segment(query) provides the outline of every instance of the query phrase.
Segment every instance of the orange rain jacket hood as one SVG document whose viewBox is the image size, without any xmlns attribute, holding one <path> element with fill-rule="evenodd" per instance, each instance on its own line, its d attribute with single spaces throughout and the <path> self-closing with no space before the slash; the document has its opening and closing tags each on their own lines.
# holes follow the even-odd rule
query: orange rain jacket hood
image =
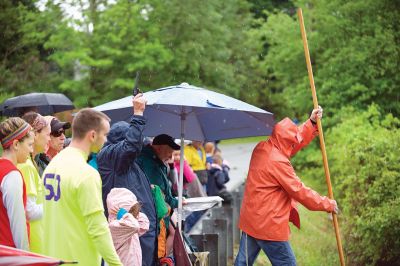
<svg viewBox="0 0 400 266">
<path fill-rule="evenodd" d="M 296 174 L 290 162 L 290 157 L 294 156 L 299 150 L 310 143 L 314 137 L 318 134 L 316 125 L 313 125 L 311 121 L 307 120 L 302 126 L 298 127 L 288 118 L 285 118 L 276 125 L 269 140 L 258 143 L 253 151 L 250 163 L 240 215 L 239 228 L 246 233 L 255 238 L 264 240 L 281 241 L 288 241 L 290 232 L 288 221 L 292 222 L 300 229 L 300 219 L 296 207 L 298 201 L 310 210 L 332 212 L 334 206 L 329 198 L 321 196 L 317 193 L 304 185 Z"/>
</svg>

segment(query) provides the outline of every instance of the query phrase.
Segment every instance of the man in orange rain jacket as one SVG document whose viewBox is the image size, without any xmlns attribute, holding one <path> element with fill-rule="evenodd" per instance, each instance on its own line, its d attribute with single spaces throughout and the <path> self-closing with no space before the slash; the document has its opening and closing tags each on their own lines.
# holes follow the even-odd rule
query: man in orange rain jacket
<svg viewBox="0 0 400 266">
<path fill-rule="evenodd" d="M 302 125 L 298 127 L 287 117 L 275 125 L 272 135 L 269 140 L 260 142 L 253 151 L 250 163 L 240 215 L 239 228 L 243 231 L 238 254 L 234 265 L 253 265 L 261 248 L 265 252 L 273 265 L 296 265 L 296 259 L 288 241 L 290 232 L 289 221 L 293 222 L 300 229 L 300 221 L 296 206 L 298 201 L 310 210 L 317 211 L 338 212 L 336 201 L 322 196 L 304 185 L 296 174 L 290 162 L 290 158 L 295 155 L 297 151 L 309 144 L 318 133 L 316 123 L 317 117 L 322 118 L 323 109 L 320 107 L 313 110 L 310 118 Z"/>
</svg>

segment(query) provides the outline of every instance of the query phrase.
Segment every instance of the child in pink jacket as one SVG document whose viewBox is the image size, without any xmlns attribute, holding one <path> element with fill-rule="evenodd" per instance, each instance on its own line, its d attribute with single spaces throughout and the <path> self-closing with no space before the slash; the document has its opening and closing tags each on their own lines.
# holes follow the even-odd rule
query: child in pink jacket
<svg viewBox="0 0 400 266">
<path fill-rule="evenodd" d="M 196 174 L 193 171 L 186 160 L 184 160 L 183 171 L 184 180 L 183 184 L 184 196 L 188 196 L 186 194 L 187 184 L 192 182 L 193 180 L 197 178 Z M 176 180 L 174 180 L 173 188 L 174 192 L 178 193 L 178 188 L 177 184 L 179 179 L 178 179 L 180 171 L 180 152 L 179 150 L 173 152 L 172 158 L 174 170 L 176 171 Z"/>
<path fill-rule="evenodd" d="M 115 248 L 123 265 L 130 265 L 138 266 L 142 265 L 142 252 L 139 240 L 139 237 L 148 231 L 149 227 L 149 221 L 146 215 L 140 212 L 140 204 L 137 200 L 136 196 L 130 191 L 124 188 L 113 188 L 108 195 L 106 199 L 109 216 L 108 218 L 110 230 Z"/>
</svg>

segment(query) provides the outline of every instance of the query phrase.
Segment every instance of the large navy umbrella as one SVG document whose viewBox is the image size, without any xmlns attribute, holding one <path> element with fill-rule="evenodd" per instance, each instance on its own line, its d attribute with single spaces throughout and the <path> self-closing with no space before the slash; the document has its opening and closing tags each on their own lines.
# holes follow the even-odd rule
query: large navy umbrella
<svg viewBox="0 0 400 266">
<path fill-rule="evenodd" d="M 184 139 L 195 140 L 215 140 L 244 137 L 253 136 L 270 135 L 274 125 L 274 121 L 273 114 L 254 106 L 228 96 L 212 91 L 182 83 L 181 85 L 172 86 L 143 93 L 147 103 L 144 115 L 147 121 L 144 134 L 148 136 L 155 136 L 164 133 L 176 138 L 181 138 L 181 157 L 180 168 L 183 169 Z M 132 96 L 128 96 L 93 108 L 108 115 L 114 123 L 118 121 L 128 121 L 132 114 Z M 178 220 L 180 229 L 182 203 L 183 172 L 181 169 L 179 180 L 179 197 Z"/>
<path fill-rule="evenodd" d="M 23 115 L 24 112 L 32 110 L 39 113 L 43 115 L 49 115 L 60 112 L 74 109 L 74 106 L 70 99 L 63 94 L 59 93 L 30 93 L 28 94 L 22 95 L 7 99 L 0 106 L 0 114 L 4 116 L 18 116 Z"/>
<path fill-rule="evenodd" d="M 255 136 L 270 135 L 272 129 L 274 124 L 273 114 L 244 102 L 216 92 L 193 86 L 183 83 L 184 84 L 159 89 L 143 93 L 147 103 L 144 114 L 148 122 L 143 133 L 147 136 L 155 136 L 162 133 L 167 134 L 175 138 L 179 138 L 184 133 L 185 139 L 194 140 L 217 140 L 251 136 Z M 108 115 L 111 119 L 113 123 L 120 121 L 129 121 L 132 114 L 132 96 L 128 96 L 93 108 Z M 184 132 L 183 133 L 181 128 L 184 124 Z"/>
</svg>

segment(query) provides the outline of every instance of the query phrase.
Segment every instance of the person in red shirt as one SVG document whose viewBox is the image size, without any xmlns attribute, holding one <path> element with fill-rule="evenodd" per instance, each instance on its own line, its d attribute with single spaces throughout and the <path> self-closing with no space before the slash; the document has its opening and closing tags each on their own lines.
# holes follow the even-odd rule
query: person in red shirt
<svg viewBox="0 0 400 266">
<path fill-rule="evenodd" d="M 22 119 L 17 117 L 12 117 L 0 123 L 0 139 L 3 150 L 2 156 L 0 159 L 0 226 L 1 230 L 0 237 L 0 245 L 3 245 L 25 250 L 29 250 L 29 226 L 26 220 L 25 210 L 26 202 L 26 190 L 23 178 L 16 166 L 19 163 L 24 163 L 27 159 L 29 154 L 33 152 L 34 136 L 30 125 Z"/>
<path fill-rule="evenodd" d="M 51 160 L 64 148 L 64 143 L 66 139 L 65 132 L 65 131 L 71 127 L 71 124 L 68 122 L 62 122 L 55 117 L 51 116 L 46 116 L 45 118 L 48 123 L 49 123 L 51 128 L 50 139 L 48 148 L 46 152 L 46 156 Z"/>
<path fill-rule="evenodd" d="M 248 173 L 239 220 L 239 228 L 243 231 L 238 254 L 234 265 L 252 265 L 261 249 L 264 251 L 273 265 L 296 265 L 296 259 L 288 241 L 290 232 L 289 221 L 293 222 L 300 229 L 300 220 L 296 207 L 297 201 L 310 210 L 315 211 L 338 212 L 336 201 L 320 195 L 311 189 L 305 186 L 295 172 L 290 162 L 290 158 L 294 156 L 299 150 L 309 144 L 318 133 L 316 123 L 317 117 L 322 118 L 323 111 L 321 107 L 313 110 L 310 118 L 302 125 L 298 127 L 287 117 L 275 125 L 272 135 L 267 141 L 261 141 L 253 150 Z"/>
</svg>

